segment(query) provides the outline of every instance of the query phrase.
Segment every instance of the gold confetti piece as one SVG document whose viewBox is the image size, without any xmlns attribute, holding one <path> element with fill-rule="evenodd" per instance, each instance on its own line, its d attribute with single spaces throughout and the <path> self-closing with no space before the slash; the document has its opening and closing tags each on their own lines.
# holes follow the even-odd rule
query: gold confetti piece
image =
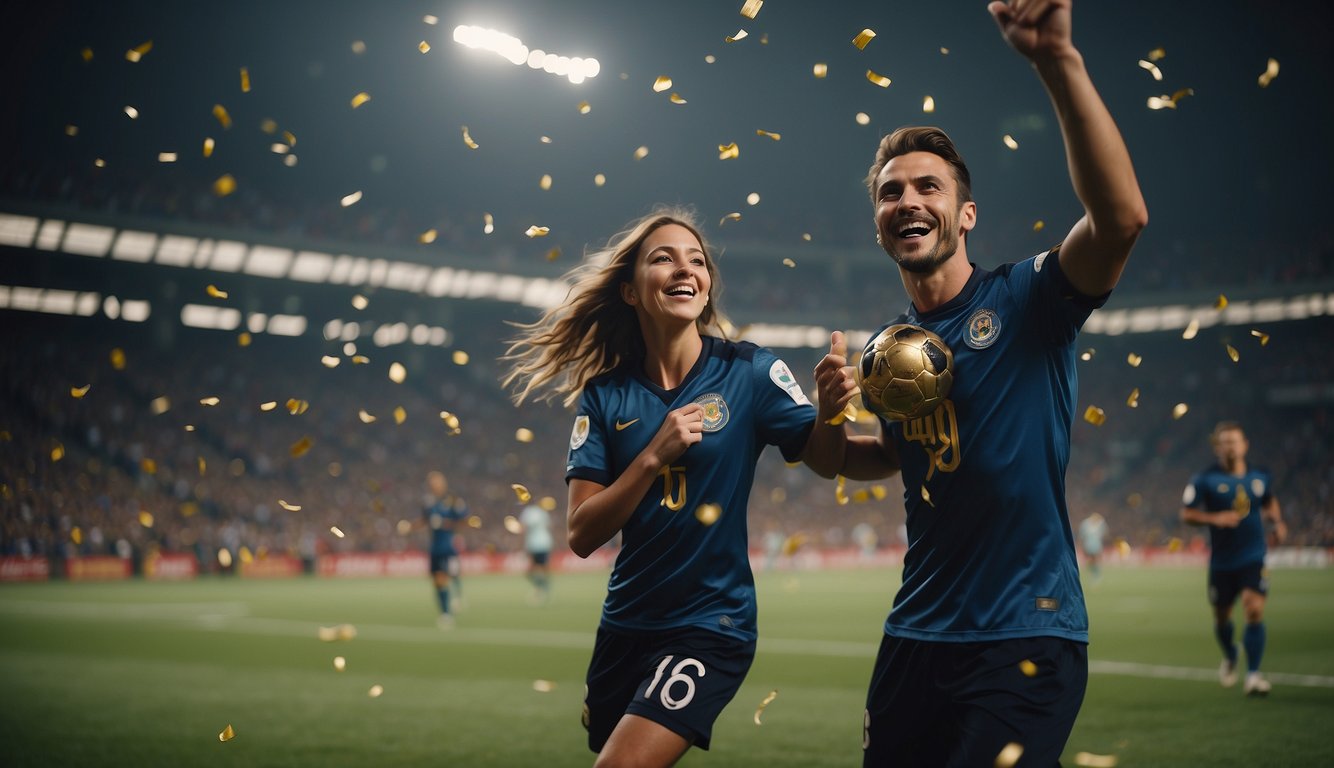
<svg viewBox="0 0 1334 768">
<path fill-rule="evenodd" d="M 438 232 L 435 228 L 431 228 L 419 235 L 418 239 L 420 244 L 429 244 L 434 242 L 438 236 Z"/>
<path fill-rule="evenodd" d="M 261 411 L 267 412 L 275 409 L 277 405 L 276 401 L 270 401 L 263 403 L 259 406 Z"/>
<path fill-rule="evenodd" d="M 1126 402 L 1128 407 L 1134 408 L 1138 408 L 1138 399 L 1141 391 L 1137 388 L 1133 388 Z"/>
<path fill-rule="evenodd" d="M 890 78 L 877 73 L 872 70 L 868 69 L 866 75 L 868 81 L 882 88 L 887 88 L 892 82 Z"/>
<path fill-rule="evenodd" d="M 292 415 L 299 415 L 305 413 L 309 406 L 308 401 L 292 398 L 285 403 L 287 408 Z"/>
<path fill-rule="evenodd" d="M 673 104 L 682 105 L 686 104 L 687 100 L 682 97 L 677 93 L 673 92 L 669 97 L 669 99 Z"/>
<path fill-rule="evenodd" d="M 633 156 L 635 160 L 641 160 L 649 154 L 649 150 L 647 146 L 642 145 L 634 151 Z"/>
<path fill-rule="evenodd" d="M 1084 413 L 1084 420 L 1089 423 L 1095 426 L 1100 426 L 1104 424 L 1106 420 L 1106 416 L 1103 409 L 1097 406 L 1089 405 Z"/>
<path fill-rule="evenodd" d="M 70 124 L 65 127 L 65 135 L 72 137 L 77 136 L 78 132 L 78 127 L 74 125 Z"/>
<path fill-rule="evenodd" d="M 1261 88 L 1267 88 L 1272 81 L 1276 78 L 1279 73 L 1279 62 L 1273 58 L 1269 58 L 1267 61 L 1266 71 L 1258 77 L 1258 83 Z"/>
<path fill-rule="evenodd" d="M 428 15 L 423 16 L 423 22 L 429 25 L 437 25 L 439 20 L 436 16 L 428 14 Z"/>
<path fill-rule="evenodd" d="M 789 557 L 795 554 L 807 541 L 807 535 L 802 532 L 798 532 L 789 536 L 785 539 L 781 550 L 784 555 Z"/>
<path fill-rule="evenodd" d="M 1033 225 L 1032 229 L 1034 232 L 1038 232 L 1042 231 L 1045 227 L 1045 222 L 1042 220 L 1037 220 Z"/>
<path fill-rule="evenodd" d="M 1007 134 L 1003 136 L 1002 142 L 1010 149 L 1013 150 L 1017 150 L 1019 146 L 1017 142 L 1011 135 Z"/>
<path fill-rule="evenodd" d="M 1228 356 L 1231 360 L 1235 363 L 1239 361 L 1239 352 L 1233 347 L 1229 344 L 1225 345 Z"/>
<path fill-rule="evenodd" d="M 225 174 L 214 181 L 212 189 L 214 194 L 219 197 L 224 197 L 233 193 L 236 188 L 236 182 L 234 178 L 231 174 Z"/>
<path fill-rule="evenodd" d="M 228 112 L 224 106 L 220 104 L 215 104 L 212 109 L 212 113 L 224 129 L 229 129 L 232 124 L 232 120 Z"/>
<path fill-rule="evenodd" d="M 1167 547 L 1169 552 L 1180 552 L 1184 545 L 1183 540 L 1178 537 L 1171 537 L 1168 542 Z"/>
<path fill-rule="evenodd" d="M 542 237 L 548 235 L 550 231 L 548 227 L 543 226 L 531 225 L 525 232 L 526 236 L 530 238 Z"/>
<path fill-rule="evenodd" d="M 292 457 L 298 458 L 306 454 L 310 449 L 312 445 L 312 441 L 309 436 L 305 436 L 289 447 L 289 452 Z"/>
<path fill-rule="evenodd" d="M 1093 348 L 1090 348 L 1083 351 L 1080 355 L 1080 359 L 1087 362 L 1093 359 L 1097 351 Z"/>
<path fill-rule="evenodd" d="M 1270 336 L 1266 333 L 1254 329 L 1250 331 L 1251 335 L 1259 339 L 1261 346 L 1265 346 L 1269 342 Z"/>
<path fill-rule="evenodd" d="M 995 758 L 994 764 L 995 768 L 1012 768 L 1016 765 L 1023 753 L 1024 749 L 1022 745 L 1016 742 L 1010 742 L 1005 745 Z"/>
<path fill-rule="evenodd" d="M 930 506 L 934 508 L 934 506 L 927 488 L 924 484 L 921 489 L 921 498 Z"/>
<path fill-rule="evenodd" d="M 131 119 L 137 119 L 140 113 L 135 107 L 127 105 L 124 109 L 125 114 Z"/>
<path fill-rule="evenodd" d="M 1182 335 L 1183 340 L 1189 340 L 1193 339 L 1197 336 L 1199 328 L 1199 320 L 1194 318 L 1189 321 L 1189 322 Z"/>
<path fill-rule="evenodd" d="M 201 477 L 206 474 L 206 460 L 201 456 L 197 458 L 198 472 Z M 193 431 L 192 427 L 189 431 Z"/>
<path fill-rule="evenodd" d="M 731 43 L 739 41 L 747 37 L 749 33 L 744 29 L 739 29 L 735 34 L 724 38 L 725 43 Z"/>
<path fill-rule="evenodd" d="M 463 350 L 455 350 L 452 354 L 452 361 L 457 365 L 463 366 L 468 364 L 470 358 L 467 352 Z"/>
<path fill-rule="evenodd" d="M 1160 47 L 1152 50 L 1146 55 L 1149 60 L 1154 62 L 1162 60 L 1166 55 L 1165 49 Z"/>
<path fill-rule="evenodd" d="M 210 396 L 199 399 L 200 405 L 207 407 L 217 406 L 220 402 L 220 398 L 213 396 Z"/>
<path fill-rule="evenodd" d="M 92 49 L 85 47 L 79 52 L 84 62 L 90 62 L 94 57 L 94 53 Z"/>
<path fill-rule="evenodd" d="M 154 518 L 152 514 L 145 510 L 141 510 L 138 515 L 138 520 L 142 527 L 148 528 L 152 528 L 154 523 Z"/>
<path fill-rule="evenodd" d="M 846 492 L 846 478 L 840 475 L 837 477 L 835 489 L 835 498 L 836 502 L 840 507 L 848 504 L 850 500 Z"/>
<path fill-rule="evenodd" d="M 924 97 L 922 109 L 924 113 L 932 113 L 935 109 L 935 103 L 933 97 L 929 95 Z"/>
<path fill-rule="evenodd" d="M 261 131 L 270 135 L 276 133 L 278 127 L 276 121 L 270 118 L 266 118 L 261 121 L 260 126 Z"/>
<path fill-rule="evenodd" d="M 660 92 L 668 90 L 672 87 L 672 79 L 664 75 L 657 77 L 652 87 L 655 92 Z"/>
<path fill-rule="evenodd" d="M 716 62 L 716 57 L 711 54 L 707 54 L 704 59 L 707 64 L 712 64 Z"/>
<path fill-rule="evenodd" d="M 796 264 L 794 260 L 790 258 L 784 258 L 782 261 L 783 265 L 790 268 L 795 268 Z"/>
<path fill-rule="evenodd" d="M 534 439 L 534 433 L 529 429 L 525 427 L 521 427 L 516 430 L 515 436 L 515 440 L 522 443 L 531 443 Z"/>
<path fill-rule="evenodd" d="M 333 660 L 334 669 L 338 672 L 343 672 L 346 667 L 346 659 L 342 656 L 336 656 Z"/>
<path fill-rule="evenodd" d="M 1221 311 L 1227 307 L 1228 301 L 1225 295 L 1219 294 L 1213 306 L 1215 310 Z"/>
<path fill-rule="evenodd" d="M 533 682 L 532 686 L 534 691 L 542 693 L 548 693 L 554 691 L 556 687 L 556 683 L 552 681 L 539 679 Z"/>
<path fill-rule="evenodd" d="M 877 484 L 872 486 L 871 487 L 871 494 L 876 500 L 880 501 L 887 498 L 888 492 L 887 487 Z"/>
<path fill-rule="evenodd" d="M 393 362 L 390 366 L 388 374 L 390 380 L 400 385 L 406 378 L 407 372 L 405 367 L 400 362 Z"/>
<path fill-rule="evenodd" d="M 248 347 L 252 341 L 252 336 L 248 331 L 244 331 L 238 334 L 237 341 L 239 347 Z"/>
<path fill-rule="evenodd" d="M 519 502 L 525 503 L 531 500 L 531 494 L 525 486 L 514 482 L 511 486 L 517 497 Z"/>
<path fill-rule="evenodd" d="M 422 54 L 426 54 L 431 50 L 431 46 L 427 42 L 423 40 L 418 44 L 418 49 Z"/>
<path fill-rule="evenodd" d="M 745 17 L 753 20 L 759 12 L 763 4 L 763 0 L 745 0 L 739 13 Z"/>
<path fill-rule="evenodd" d="M 161 396 L 150 402 L 150 412 L 154 415 L 160 415 L 166 412 L 170 409 L 170 400 L 165 396 Z"/>
<path fill-rule="evenodd" d="M 706 526 L 711 526 L 719 519 L 722 513 L 722 509 L 720 505 L 712 503 L 705 503 L 700 505 L 696 508 L 695 515 L 697 521 Z"/>
<path fill-rule="evenodd" d="M 1160 70 L 1156 65 L 1149 61 L 1141 59 L 1137 62 L 1139 66 L 1149 72 L 1155 81 L 1162 81 L 1162 74 Z"/>
<path fill-rule="evenodd" d="M 482 526 L 482 521 L 480 517 L 476 515 L 473 515 L 467 518 L 466 522 L 469 527 L 476 529 L 480 529 Z"/>
<path fill-rule="evenodd" d="M 341 362 L 340 358 L 333 356 L 326 355 L 321 357 L 321 363 L 326 367 L 331 369 L 337 367 Z"/>
<path fill-rule="evenodd" d="M 356 109 L 371 100 L 371 96 L 366 92 L 363 91 L 356 94 L 350 101 L 351 108 Z"/>
<path fill-rule="evenodd" d="M 813 65 L 813 76 L 817 79 L 823 79 L 827 77 L 828 69 L 827 63 L 822 62 L 818 62 Z"/>
<path fill-rule="evenodd" d="M 235 738 L 235 732 L 232 725 L 228 724 L 219 734 L 218 737 L 220 742 L 226 742 Z"/>
<path fill-rule="evenodd" d="M 1178 420 L 1184 416 L 1189 410 L 1189 406 L 1185 403 L 1178 403 L 1173 407 L 1172 416 L 1174 420 Z"/>
<path fill-rule="evenodd" d="M 772 132 L 761 129 L 757 129 L 755 133 L 759 136 L 765 136 L 775 141 L 781 140 L 781 134 L 776 132 Z"/>
<path fill-rule="evenodd" d="M 205 158 L 211 157 L 215 147 L 215 141 L 211 137 L 207 137 L 204 139 L 202 153 Z"/>
<path fill-rule="evenodd" d="M 330 532 L 338 538 L 345 538 L 345 533 L 337 526 L 330 526 Z"/>
<path fill-rule="evenodd" d="M 287 142 L 290 147 L 294 147 L 297 142 L 295 135 L 290 131 L 284 130 L 283 133 L 284 140 Z"/>
<path fill-rule="evenodd" d="M 560 258 L 562 252 L 560 247 L 556 246 L 548 251 L 545 257 L 548 262 L 553 262 Z"/>
<path fill-rule="evenodd" d="M 1115 755 L 1104 755 L 1086 752 L 1077 752 L 1074 758 L 1074 765 L 1083 768 L 1114 768 L 1117 764 L 1117 759 Z"/>
<path fill-rule="evenodd" d="M 725 144 L 718 146 L 720 160 L 732 159 L 739 156 L 739 149 L 736 143 Z"/>
<path fill-rule="evenodd" d="M 340 205 L 345 208 L 355 204 L 362 199 L 362 192 L 358 190 L 341 198 Z"/>
<path fill-rule="evenodd" d="M 1019 664 L 1019 668 L 1022 674 L 1027 677 L 1034 677 L 1037 673 L 1038 669 L 1035 663 L 1028 659 L 1024 659 Z"/>
<path fill-rule="evenodd" d="M 378 698 L 383 694 L 384 690 L 383 686 L 376 684 L 371 687 L 368 692 L 368 696 L 371 698 Z"/>
<path fill-rule="evenodd" d="M 1142 362 L 1142 357 L 1139 355 L 1132 352 L 1127 355 L 1127 363 L 1132 367 L 1138 368 Z"/>
<path fill-rule="evenodd" d="M 359 418 L 362 423 L 370 424 L 376 421 L 376 417 L 363 409 L 358 412 Z"/>
<path fill-rule="evenodd" d="M 604 186 L 606 182 L 606 177 L 603 173 L 599 173 L 594 175 L 594 182 L 595 186 L 600 187 Z"/>
<path fill-rule="evenodd" d="M 801 237 L 803 241 L 808 242 L 812 242 L 812 237 L 810 233 L 803 233 Z"/>
<path fill-rule="evenodd" d="M 64 458 L 65 454 L 65 450 L 62 444 L 56 442 L 50 453 L 51 460 L 54 462 L 58 462 Z"/>
<path fill-rule="evenodd" d="M 150 475 L 155 475 L 157 471 L 157 465 L 154 459 L 144 457 L 140 462 L 140 467 L 143 472 Z"/>
<path fill-rule="evenodd" d="M 876 37 L 876 33 L 871 28 L 865 28 L 852 40 L 852 44 L 856 46 L 860 50 L 864 50 L 867 45 L 872 39 Z"/>
<path fill-rule="evenodd" d="M 251 89 L 251 83 L 247 67 L 240 67 L 240 85 L 242 93 L 248 93 Z"/>
<path fill-rule="evenodd" d="M 870 492 L 866 489 L 859 489 L 853 493 L 851 497 L 852 502 L 857 503 L 866 503 L 870 498 Z"/>
<path fill-rule="evenodd" d="M 519 520 L 512 515 L 506 515 L 503 522 L 504 529 L 508 532 L 517 535 L 523 533 L 523 527 Z"/>
<path fill-rule="evenodd" d="M 544 191 L 550 190 L 552 185 L 552 177 L 548 174 L 544 174 L 539 181 L 539 188 Z"/>
<path fill-rule="evenodd" d="M 583 115 L 589 114 L 591 111 L 591 104 L 587 101 L 581 101 L 577 106 L 578 112 Z"/>
<path fill-rule="evenodd" d="M 778 690 L 773 688 L 759 704 L 752 719 L 757 726 L 761 725 L 761 714 L 769 704 L 775 700 L 778 694 Z"/>
<path fill-rule="evenodd" d="M 405 408 L 401 406 L 396 406 L 393 412 L 393 417 L 396 425 L 401 425 L 406 421 L 407 415 Z"/>
<path fill-rule="evenodd" d="M 867 125 L 872 121 L 869 115 L 863 112 L 858 112 L 855 116 L 855 120 L 858 124 L 863 126 Z"/>
<path fill-rule="evenodd" d="M 739 212 L 734 212 L 724 215 L 719 222 L 719 227 L 729 221 L 739 222 L 742 218 L 742 214 Z"/>
<path fill-rule="evenodd" d="M 364 295 L 357 294 L 352 297 L 351 303 L 354 308 L 358 310 L 364 310 L 368 305 L 368 300 Z"/>
<path fill-rule="evenodd" d="M 350 624 L 341 624 L 336 627 L 337 640 L 346 641 L 352 641 L 357 635 L 357 631 L 354 625 Z"/>
<path fill-rule="evenodd" d="M 286 154 L 290 149 L 289 145 L 279 142 L 271 144 L 270 151 L 276 154 Z"/>
<path fill-rule="evenodd" d="M 447 427 L 451 430 L 450 434 L 457 434 L 461 431 L 459 418 L 454 414 L 447 411 L 440 411 L 440 417 Z"/>
<path fill-rule="evenodd" d="M 302 505 L 292 504 L 279 498 L 278 503 L 281 508 L 285 510 L 294 512 L 302 510 Z"/>
<path fill-rule="evenodd" d="M 293 167 L 297 164 L 298 160 L 296 155 L 288 154 L 283 160 L 283 164 L 288 167 Z"/>
<path fill-rule="evenodd" d="M 106 167 L 106 163 L 104 159 L 98 158 L 93 161 L 96 168 L 102 168 Z"/>
<path fill-rule="evenodd" d="M 224 568 L 229 568 L 232 566 L 233 560 L 231 553 L 227 548 L 220 548 L 217 553 L 217 560 L 220 566 Z"/>
<path fill-rule="evenodd" d="M 81 399 L 89 392 L 91 384 L 80 387 L 71 387 L 70 392 L 71 396 L 75 399 Z"/>
<path fill-rule="evenodd" d="M 480 147 L 471 136 L 468 128 L 466 125 L 462 127 L 462 133 L 463 143 L 471 149 L 477 149 Z"/>
<path fill-rule="evenodd" d="M 941 47 L 939 48 L 939 52 L 943 55 L 948 55 L 950 50 L 946 47 Z"/>
<path fill-rule="evenodd" d="M 178 154 L 174 152 L 160 152 L 158 156 L 159 162 L 166 163 L 172 163 L 177 162 Z"/>
<path fill-rule="evenodd" d="M 208 296 L 220 299 L 228 299 L 228 293 L 218 288 L 212 284 L 206 285 L 206 292 Z"/>
<path fill-rule="evenodd" d="M 254 562 L 254 557 L 248 547 L 243 546 L 238 550 L 238 554 L 242 563 L 246 564 Z"/>
<path fill-rule="evenodd" d="M 490 234 L 494 232 L 494 219 L 490 213 L 484 213 L 483 216 L 484 226 L 483 230 L 484 234 Z"/>
<path fill-rule="evenodd" d="M 152 50 L 153 44 L 151 39 L 133 48 L 126 51 L 125 59 L 133 63 L 141 62 L 142 57 Z"/>
</svg>

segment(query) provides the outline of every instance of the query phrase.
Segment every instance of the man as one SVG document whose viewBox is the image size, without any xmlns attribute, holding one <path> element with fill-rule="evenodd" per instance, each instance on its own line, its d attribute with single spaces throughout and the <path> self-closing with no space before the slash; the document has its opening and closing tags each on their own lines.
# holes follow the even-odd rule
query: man
<svg viewBox="0 0 1334 768">
<path fill-rule="evenodd" d="M 1078 535 L 1079 541 L 1088 563 L 1092 582 L 1096 583 L 1100 578 L 1101 555 L 1104 547 L 1104 540 L 1108 532 L 1108 527 L 1105 520 L 1101 514 L 1095 512 L 1084 519 L 1079 526 Z"/>
<path fill-rule="evenodd" d="M 530 559 L 527 575 L 534 588 L 533 603 L 538 604 L 545 604 L 550 597 L 549 559 L 554 540 L 550 531 L 550 516 L 547 510 L 535 503 L 526 506 L 521 513 L 520 521 L 524 534 L 525 549 Z"/>
<path fill-rule="evenodd" d="M 429 491 L 423 511 L 423 518 L 431 533 L 430 556 L 430 571 L 437 595 L 440 614 L 436 623 L 442 630 L 454 627 L 454 617 L 450 602 L 451 582 L 457 580 L 459 568 L 457 553 L 454 542 L 455 529 L 467 514 L 466 504 L 460 499 L 448 493 L 448 484 L 444 474 L 433 470 L 427 477 Z"/>
<path fill-rule="evenodd" d="M 937 332 L 954 351 L 954 383 L 949 397 L 933 414 L 902 423 L 879 419 L 877 435 L 845 435 L 836 466 L 850 480 L 880 478 L 903 469 L 908 537 L 901 588 L 890 612 L 870 685 L 864 722 L 864 765 L 991 765 L 1003 750 L 1008 761 L 1020 745 L 1023 764 L 1056 765 L 1075 720 L 1087 683 L 1087 619 L 1063 490 L 1076 396 L 1075 338 L 1085 319 L 1111 292 L 1148 216 L 1127 149 L 1072 42 L 1070 0 L 1017 0 L 988 6 L 1006 41 L 1030 62 L 1050 96 L 1061 129 L 1073 188 L 1085 210 L 1061 244 L 1033 258 L 989 272 L 970 264 L 965 237 L 978 220 L 968 170 L 948 137 L 937 128 L 901 128 L 882 141 L 868 178 L 880 243 L 897 264 L 912 305 L 901 319 Z M 821 402 L 816 431 L 846 429 L 829 423 L 857 392 L 842 333 L 833 333 L 830 352 L 815 369 Z"/>
<path fill-rule="evenodd" d="M 1237 683 L 1237 654 L 1231 612 L 1239 595 L 1247 618 L 1243 638 L 1248 670 L 1243 689 L 1248 696 L 1267 696 L 1272 686 L 1259 672 L 1267 635 L 1263 618 L 1268 588 L 1264 562 L 1266 551 L 1265 520 L 1272 522 L 1275 542 L 1280 543 L 1287 537 L 1279 503 L 1272 491 L 1272 478 L 1268 472 L 1248 465 L 1246 458 L 1249 446 L 1240 424 L 1226 420 L 1215 427 L 1210 439 L 1219 462 L 1193 478 L 1183 493 L 1182 520 L 1191 525 L 1209 525 L 1211 542 L 1208 596 L 1214 612 L 1216 638 L 1225 655 L 1220 668 L 1220 681 L 1225 688 Z"/>
</svg>

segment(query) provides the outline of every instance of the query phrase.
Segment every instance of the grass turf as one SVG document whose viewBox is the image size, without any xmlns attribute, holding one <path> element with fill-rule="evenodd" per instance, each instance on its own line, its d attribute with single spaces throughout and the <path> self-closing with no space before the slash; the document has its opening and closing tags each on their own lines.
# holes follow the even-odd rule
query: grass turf
<svg viewBox="0 0 1334 768">
<path fill-rule="evenodd" d="M 541 608 L 527 605 L 528 584 L 515 575 L 466 577 L 466 606 L 451 633 L 436 629 L 428 579 L 248 581 L 209 578 L 185 583 L 40 584 L 0 586 L 0 761 L 7 765 L 361 766 L 365 765 L 586 766 L 592 763 L 579 722 L 585 672 L 606 574 L 557 574 L 553 601 Z M 1093 624 L 1089 691 L 1063 762 L 1079 751 L 1117 755 L 1120 766 L 1314 766 L 1334 764 L 1334 742 L 1327 731 L 1334 699 L 1334 570 L 1274 570 L 1265 669 L 1278 678 L 1268 700 L 1249 700 L 1236 688 L 1224 691 L 1211 676 L 1219 657 L 1212 638 L 1202 570 L 1110 569 L 1087 592 Z M 859 766 L 863 697 L 881 627 L 898 575 L 885 571 L 791 572 L 760 573 L 761 637 L 757 659 L 743 688 L 716 725 L 711 753 L 691 752 L 682 765 L 753 766 Z M 319 626 L 355 624 L 356 639 L 331 643 L 318 640 Z M 757 727 L 752 720 L 756 706 L 772 688 L 780 692 Z M 230 723 L 237 738 L 221 744 L 217 734 Z M 1112 674 L 1107 661 L 1142 665 Z M 334 656 L 346 657 L 346 671 L 334 671 Z M 549 692 L 534 690 L 538 679 L 555 684 Z M 1319 679 L 1283 681 L 1285 675 L 1309 675 Z M 383 696 L 369 697 L 372 685 L 383 686 Z"/>
</svg>

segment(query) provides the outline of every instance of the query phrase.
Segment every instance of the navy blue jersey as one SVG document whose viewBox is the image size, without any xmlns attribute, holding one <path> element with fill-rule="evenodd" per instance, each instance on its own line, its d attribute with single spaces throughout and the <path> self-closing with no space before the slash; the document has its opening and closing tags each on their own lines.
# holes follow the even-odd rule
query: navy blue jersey
<svg viewBox="0 0 1334 768">
<path fill-rule="evenodd" d="M 427 498 L 427 505 L 423 510 L 423 516 L 431 532 L 431 554 L 456 554 L 454 543 L 454 534 L 459 522 L 466 517 L 467 508 L 463 500 L 453 496 L 449 496 L 443 499 Z"/>
<path fill-rule="evenodd" d="M 1065 499 L 1065 475 L 1070 449 L 1070 432 L 1077 395 L 1074 340 L 1088 315 L 1107 298 L 1082 297 L 1062 274 L 1054 250 L 992 272 L 976 267 L 960 295 L 930 312 L 909 311 L 897 321 L 919 325 L 937 333 L 954 352 L 954 379 L 949 398 L 931 415 L 903 422 L 880 421 L 897 448 L 904 479 L 908 540 L 902 584 L 884 627 L 887 634 L 916 640 L 966 642 L 1049 636 L 1087 642 L 1088 623 Z"/>
<path fill-rule="evenodd" d="M 703 439 L 666 467 L 622 528 L 622 546 L 610 578 L 601 624 L 609 629 L 633 633 L 655 632 L 670 628 L 697 627 L 748 640 L 756 639 L 755 589 L 748 557 L 746 512 L 756 464 L 766 444 L 778 445 L 785 459 L 794 460 L 802 452 L 816 412 L 785 364 L 768 350 L 748 343 L 705 337 L 701 355 L 680 386 L 666 391 L 645 377 L 637 365 L 624 365 L 587 383 L 581 395 L 571 439 L 566 476 L 609 486 L 634 460 L 657 433 L 668 412 L 695 402 L 704 406 Z M 713 523 L 711 514 L 698 512 L 705 503 L 721 509 Z"/>
<path fill-rule="evenodd" d="M 1211 548 L 1210 569 L 1215 570 L 1235 570 L 1246 566 L 1263 563 L 1267 549 L 1261 509 L 1273 498 L 1271 475 L 1263 469 L 1250 467 L 1244 475 L 1234 476 L 1217 464 L 1193 477 L 1183 494 L 1183 506 L 1211 512 L 1234 510 L 1243 518 L 1236 528 L 1210 526 Z"/>
</svg>

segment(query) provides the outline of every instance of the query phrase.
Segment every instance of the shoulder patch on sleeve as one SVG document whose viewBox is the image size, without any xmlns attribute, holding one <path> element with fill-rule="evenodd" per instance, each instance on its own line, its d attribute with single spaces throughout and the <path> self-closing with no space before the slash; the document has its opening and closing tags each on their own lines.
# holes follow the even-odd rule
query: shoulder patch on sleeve
<svg viewBox="0 0 1334 768">
<path fill-rule="evenodd" d="M 780 359 L 776 359 L 770 367 L 769 372 L 770 379 L 781 388 L 799 405 L 811 405 L 811 403 L 785 363 Z"/>
<path fill-rule="evenodd" d="M 590 427 L 590 422 L 588 414 L 580 414 L 575 420 L 570 440 L 570 450 L 576 450 L 582 446 L 586 441 L 589 435 Z"/>
<path fill-rule="evenodd" d="M 1194 503 L 1196 496 L 1196 489 L 1193 483 L 1186 486 L 1183 492 L 1182 500 L 1183 506 L 1189 506 Z"/>
</svg>

